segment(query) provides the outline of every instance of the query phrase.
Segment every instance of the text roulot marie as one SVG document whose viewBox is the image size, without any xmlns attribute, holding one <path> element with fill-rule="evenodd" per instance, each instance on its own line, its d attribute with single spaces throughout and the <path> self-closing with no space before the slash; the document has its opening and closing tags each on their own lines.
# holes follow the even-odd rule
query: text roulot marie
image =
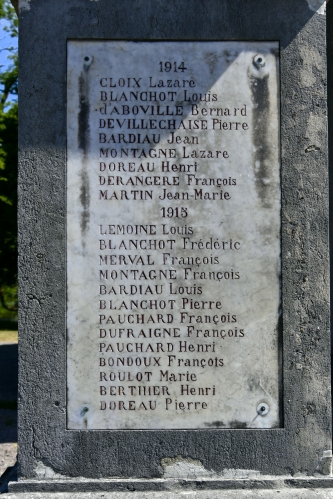
<svg viewBox="0 0 333 499">
<path fill-rule="evenodd" d="M 67 368 L 68 398 L 67 418 L 69 429 L 126 429 L 279 428 L 279 343 L 281 304 L 280 289 L 280 206 L 279 111 L 279 47 L 277 42 L 172 42 L 68 41 L 67 159 Z"/>
</svg>

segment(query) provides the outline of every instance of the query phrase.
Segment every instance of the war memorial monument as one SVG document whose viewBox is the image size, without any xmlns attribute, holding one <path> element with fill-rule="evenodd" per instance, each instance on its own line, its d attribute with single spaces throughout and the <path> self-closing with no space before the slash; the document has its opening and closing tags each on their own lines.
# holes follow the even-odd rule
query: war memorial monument
<svg viewBox="0 0 333 499">
<path fill-rule="evenodd" d="M 189 497 L 199 499 L 254 497 L 333 497 L 331 425 L 328 218 L 328 176 L 325 3 L 318 0 L 243 1 L 219 0 L 19 0 L 20 45 L 19 222 L 20 315 L 19 345 L 19 437 L 18 480 L 9 483 L 8 497 L 81 497 L 158 498 Z"/>
</svg>

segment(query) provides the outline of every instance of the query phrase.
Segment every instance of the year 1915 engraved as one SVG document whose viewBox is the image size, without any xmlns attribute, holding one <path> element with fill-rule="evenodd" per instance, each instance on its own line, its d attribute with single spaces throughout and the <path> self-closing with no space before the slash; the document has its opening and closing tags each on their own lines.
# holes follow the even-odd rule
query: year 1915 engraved
<svg viewBox="0 0 333 499">
<path fill-rule="evenodd" d="M 188 214 L 187 208 L 175 208 L 169 207 L 167 208 L 161 208 L 162 216 L 164 218 L 185 218 L 189 215 Z"/>
</svg>

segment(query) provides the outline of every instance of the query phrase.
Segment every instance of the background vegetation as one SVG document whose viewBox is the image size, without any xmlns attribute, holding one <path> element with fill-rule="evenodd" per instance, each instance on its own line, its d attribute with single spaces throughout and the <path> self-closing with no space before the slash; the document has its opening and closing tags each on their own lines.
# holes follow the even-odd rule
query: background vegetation
<svg viewBox="0 0 333 499">
<path fill-rule="evenodd" d="M 18 128 L 18 104 L 17 100 L 18 86 L 18 55 L 15 41 L 18 35 L 18 20 L 14 9 L 9 0 L 0 0 L 0 19 L 5 20 L 5 30 L 13 41 L 13 45 L 5 46 L 0 46 L 0 51 L 6 54 L 6 62 L 0 68 L 0 319 L 17 319 L 17 314 L 17 160 L 18 148 L 17 144 Z"/>
</svg>

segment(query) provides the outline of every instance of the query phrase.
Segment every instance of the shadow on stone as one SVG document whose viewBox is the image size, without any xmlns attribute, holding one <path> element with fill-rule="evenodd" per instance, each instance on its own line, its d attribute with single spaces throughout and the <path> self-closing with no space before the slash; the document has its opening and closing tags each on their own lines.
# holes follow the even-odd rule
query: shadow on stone
<svg viewBox="0 0 333 499">
<path fill-rule="evenodd" d="M 18 344 L 0 344 L 0 444 L 15 443 L 17 442 L 17 397 L 18 375 Z M 0 449 L 0 458 L 2 455 Z"/>
<path fill-rule="evenodd" d="M 8 467 L 1 477 L 0 478 L 0 494 L 2 494 L 8 492 L 8 483 L 13 481 L 17 481 L 17 462 L 14 466 Z"/>
</svg>

